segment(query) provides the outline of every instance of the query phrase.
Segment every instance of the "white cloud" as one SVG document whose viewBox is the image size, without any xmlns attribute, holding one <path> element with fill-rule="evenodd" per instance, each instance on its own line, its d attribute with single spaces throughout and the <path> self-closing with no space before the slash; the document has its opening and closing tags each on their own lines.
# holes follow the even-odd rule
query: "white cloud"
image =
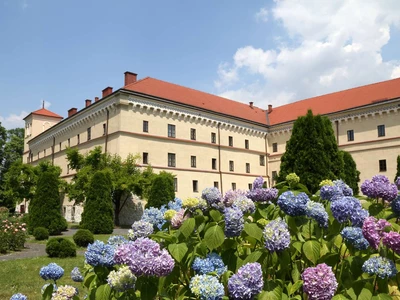
<svg viewBox="0 0 400 300">
<path fill-rule="evenodd" d="M 268 21 L 268 10 L 266 8 L 262 8 L 256 13 L 255 17 L 257 21 L 266 22 Z"/>
<path fill-rule="evenodd" d="M 296 100 L 397 77 L 400 77 L 400 58 L 396 61 L 385 61 L 382 55 L 382 48 L 390 43 L 390 30 L 400 25 L 400 1 L 345 0 L 324 2 L 324 5 L 320 5 L 320 0 L 306 1 L 287 0 L 283 1 L 277 0 L 270 12 L 271 16 L 270 20 L 282 26 L 287 37 L 279 36 L 279 46 L 266 49 L 257 48 L 248 44 L 236 50 L 231 62 L 221 63 L 218 69 L 218 79 L 215 83 L 222 96 L 245 102 L 253 101 L 259 107 L 266 108 L 269 103 L 276 106 Z"/>
<path fill-rule="evenodd" d="M 25 118 L 28 114 L 27 112 L 23 111 L 21 111 L 19 115 L 14 114 L 10 114 L 10 115 L 6 117 L 0 116 L 0 119 L 1 125 L 7 129 L 20 128 L 24 128 L 25 125 L 24 124 L 23 118 Z"/>
</svg>

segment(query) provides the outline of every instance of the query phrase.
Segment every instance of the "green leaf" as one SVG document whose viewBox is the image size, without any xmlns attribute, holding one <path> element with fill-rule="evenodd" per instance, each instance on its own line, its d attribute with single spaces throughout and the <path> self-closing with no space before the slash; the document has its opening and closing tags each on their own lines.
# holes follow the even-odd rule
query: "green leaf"
<svg viewBox="0 0 400 300">
<path fill-rule="evenodd" d="M 307 259 L 308 259 L 315 265 L 317 262 L 320 256 L 320 252 L 321 248 L 320 243 L 314 240 L 308 240 L 310 241 L 306 241 L 303 245 L 303 252 Z"/>
<path fill-rule="evenodd" d="M 105 284 L 101 285 L 96 289 L 95 298 L 97 300 L 107 300 L 110 298 L 111 292 L 111 288 L 108 284 Z"/>
<path fill-rule="evenodd" d="M 49 284 L 46 288 L 42 296 L 42 299 L 45 300 L 50 300 L 52 298 L 53 288 L 53 284 Z"/>
<path fill-rule="evenodd" d="M 186 220 L 185 220 L 181 226 L 179 230 L 185 237 L 186 238 L 188 238 L 194 231 L 195 227 L 195 223 L 196 223 L 194 218 L 190 218 Z"/>
<path fill-rule="evenodd" d="M 262 255 L 264 253 L 258 250 L 254 252 L 253 252 L 244 259 L 243 264 L 243 265 L 247 263 L 252 263 L 257 262 L 260 258 Z"/>
<path fill-rule="evenodd" d="M 139 277 L 137 283 L 137 289 L 141 291 L 140 299 L 145 300 L 153 300 L 157 294 L 158 288 L 158 279 L 153 277 L 149 277 L 147 278 L 143 277 Z"/>
<path fill-rule="evenodd" d="M 211 250 L 215 249 L 223 244 L 225 238 L 224 233 L 221 227 L 217 225 L 215 225 L 207 229 L 204 236 L 204 240 L 208 248 Z"/>
<path fill-rule="evenodd" d="M 265 291 L 262 292 L 258 297 L 259 300 L 280 300 L 283 298 L 282 295 L 282 287 L 277 283 L 273 281 L 270 280 L 265 283 Z"/>
<path fill-rule="evenodd" d="M 302 284 L 303 286 L 303 281 L 301 280 L 297 280 L 291 287 L 289 292 L 290 294 L 291 295 L 301 288 Z"/>
<path fill-rule="evenodd" d="M 208 213 L 210 213 L 210 215 L 214 221 L 218 222 L 219 221 L 222 219 L 221 213 L 219 211 L 215 210 L 212 210 Z"/>
<path fill-rule="evenodd" d="M 168 247 L 168 249 L 170 253 L 177 262 L 181 262 L 181 261 L 185 255 L 187 253 L 188 249 L 187 245 L 184 243 L 180 243 L 178 244 L 170 244 Z"/>
<path fill-rule="evenodd" d="M 350 299 L 341 294 L 337 294 L 339 295 L 335 295 L 332 299 L 333 300 L 346 300 Z"/>
<path fill-rule="evenodd" d="M 392 297 L 387 294 L 380 293 L 382 294 L 378 294 L 378 295 L 371 298 L 371 300 L 392 300 Z"/>
<path fill-rule="evenodd" d="M 263 234 L 261 229 L 259 228 L 257 224 L 253 223 L 246 223 L 244 226 L 244 231 L 250 236 L 254 238 L 259 241 L 261 241 L 262 237 Z"/>
<path fill-rule="evenodd" d="M 84 279 L 83 285 L 84 285 L 88 290 L 90 286 L 92 281 L 95 279 L 96 275 L 97 274 L 92 273 L 89 275 L 87 275 Z"/>
</svg>

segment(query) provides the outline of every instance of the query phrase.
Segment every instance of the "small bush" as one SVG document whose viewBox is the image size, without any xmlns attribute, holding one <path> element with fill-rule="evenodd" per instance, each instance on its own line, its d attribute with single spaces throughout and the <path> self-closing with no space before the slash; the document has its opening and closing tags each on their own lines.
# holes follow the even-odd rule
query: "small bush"
<svg viewBox="0 0 400 300">
<path fill-rule="evenodd" d="M 76 246 L 70 241 L 64 238 L 52 238 L 47 242 L 46 247 L 46 253 L 47 253 L 49 257 L 57 257 L 61 258 L 70 257 L 75 257 L 76 255 Z"/>
<path fill-rule="evenodd" d="M 89 230 L 85 229 L 80 229 L 73 235 L 73 239 L 76 245 L 80 247 L 87 247 L 88 245 L 89 244 L 94 242 L 94 237 L 93 233 Z"/>
<path fill-rule="evenodd" d="M 0 220 L 4 220 L 8 218 L 9 214 L 9 209 L 6 207 L 1 207 L 0 205 Z"/>
<path fill-rule="evenodd" d="M 49 238 L 49 232 L 46 228 L 42 227 L 36 227 L 33 232 L 33 236 L 34 236 L 36 240 L 45 240 Z"/>
</svg>

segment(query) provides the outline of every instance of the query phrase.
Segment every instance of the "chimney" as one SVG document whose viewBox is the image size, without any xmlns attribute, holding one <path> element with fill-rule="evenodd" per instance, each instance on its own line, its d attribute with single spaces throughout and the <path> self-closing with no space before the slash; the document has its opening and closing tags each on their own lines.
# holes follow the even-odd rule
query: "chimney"
<svg viewBox="0 0 400 300">
<path fill-rule="evenodd" d="M 68 110 L 68 117 L 70 117 L 75 114 L 77 113 L 77 108 L 72 108 Z"/>
<path fill-rule="evenodd" d="M 137 81 L 137 75 L 136 73 L 128 72 L 128 71 L 124 73 L 125 75 L 125 83 L 124 85 L 126 86 Z"/>
<path fill-rule="evenodd" d="M 94 100 L 95 98 L 95 102 L 99 101 L 99 97 L 95 97 Z"/>
<path fill-rule="evenodd" d="M 93 100 L 87 99 L 85 101 L 85 107 L 87 107 L 91 105 L 92 101 Z"/>
<path fill-rule="evenodd" d="M 107 88 L 103 89 L 102 94 L 102 98 L 103 98 L 111 94 L 112 94 L 113 90 L 113 88 L 111 87 L 105 87 Z"/>
<path fill-rule="evenodd" d="M 271 113 L 273 111 L 272 107 L 273 106 L 269 104 L 268 107 L 268 113 Z"/>
<path fill-rule="evenodd" d="M 253 108 L 253 102 L 249 102 L 250 109 L 251 108 Z"/>
</svg>

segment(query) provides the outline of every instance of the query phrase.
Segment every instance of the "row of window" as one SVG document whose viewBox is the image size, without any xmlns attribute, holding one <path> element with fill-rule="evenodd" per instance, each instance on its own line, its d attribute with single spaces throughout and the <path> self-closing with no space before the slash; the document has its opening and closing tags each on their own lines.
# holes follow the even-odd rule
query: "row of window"
<svg viewBox="0 0 400 300">
<path fill-rule="evenodd" d="M 199 185 L 198 180 L 192 180 L 192 191 L 195 193 L 199 192 Z M 175 192 L 178 192 L 178 180 L 175 176 L 174 181 L 174 186 Z M 232 182 L 231 184 L 231 188 L 232 190 L 236 190 L 236 183 Z M 219 183 L 220 182 L 216 181 L 213 183 L 214 187 L 219 189 Z M 249 183 L 248 185 L 248 189 L 251 190 L 252 188 L 252 183 Z"/>
<path fill-rule="evenodd" d="M 385 135 L 385 125 L 378 125 L 377 128 L 377 133 L 378 137 L 384 137 Z M 347 133 L 347 140 L 350 141 L 354 141 L 354 130 L 348 130 Z"/>
</svg>

